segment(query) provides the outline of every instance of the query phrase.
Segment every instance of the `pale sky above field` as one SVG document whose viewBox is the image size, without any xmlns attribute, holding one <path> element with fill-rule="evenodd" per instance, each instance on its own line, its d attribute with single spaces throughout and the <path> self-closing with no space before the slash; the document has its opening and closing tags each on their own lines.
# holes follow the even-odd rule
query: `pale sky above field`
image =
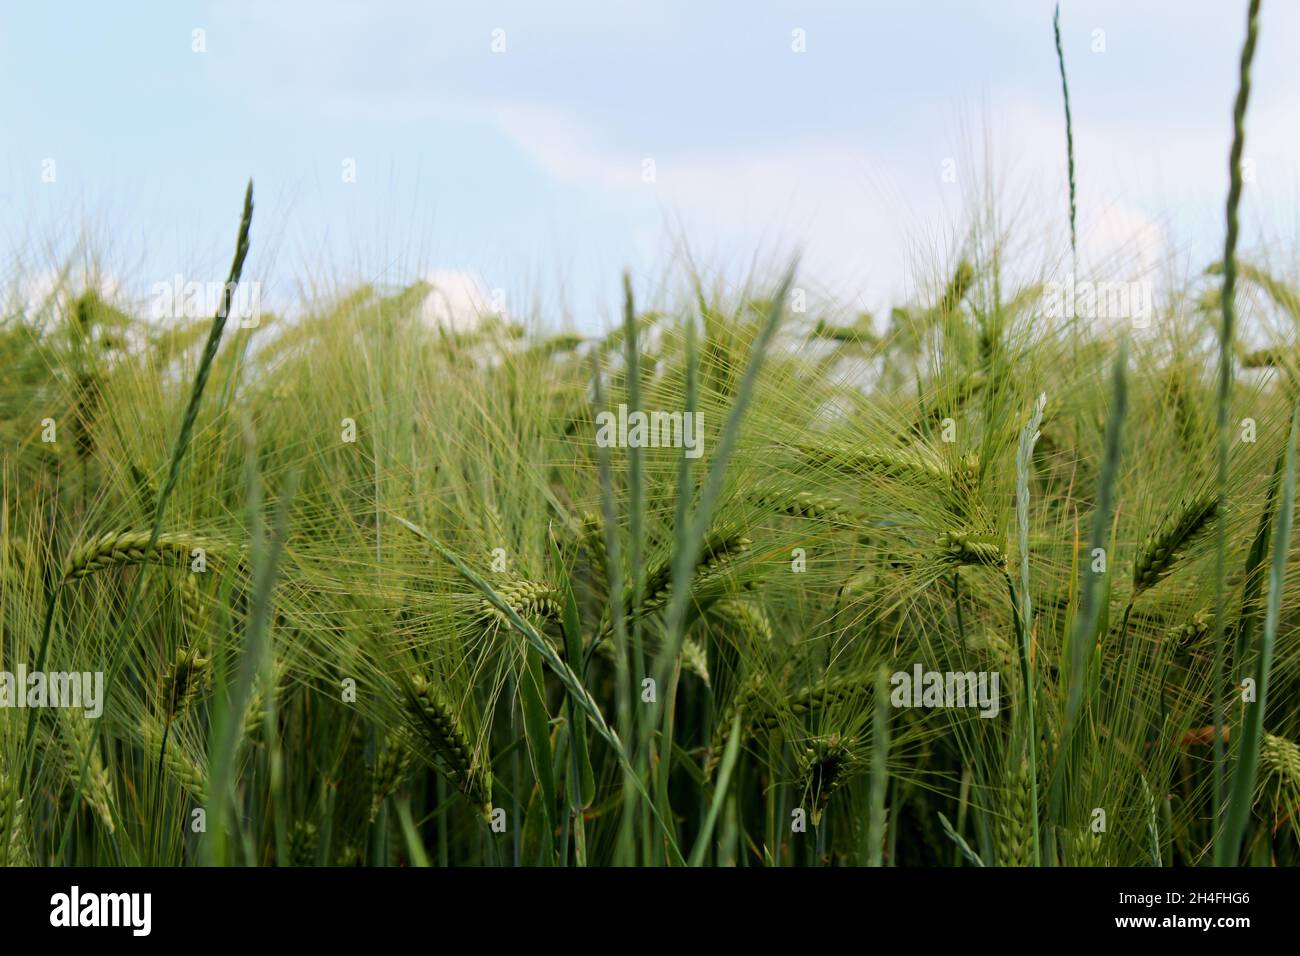
<svg viewBox="0 0 1300 956">
<path fill-rule="evenodd" d="M 178 272 L 205 280 L 224 277 L 245 178 L 255 178 L 258 204 L 251 267 L 274 304 L 314 275 L 402 283 L 422 273 L 456 277 L 460 296 L 503 288 L 513 312 L 532 294 L 552 310 L 563 301 L 580 328 L 597 329 L 616 312 L 619 272 L 628 266 L 644 288 L 662 281 L 684 239 L 696 262 L 741 280 L 756 256 L 766 268 L 801 249 L 804 282 L 851 306 L 878 308 L 908 293 L 956 248 L 967 202 L 979 195 L 987 141 L 1004 210 L 1032 260 L 1065 249 L 1064 124 L 1048 0 L 969 2 L 626 2 L 315 2 L 8 5 L 0 17 L 0 190 L 5 252 L 31 279 L 84 235 L 124 293 L 140 296 Z M 1074 110 L 1083 272 L 1100 268 L 1136 271 L 1167 261 L 1194 272 L 1220 252 L 1231 112 L 1246 3 L 1230 0 L 1065 2 L 1061 24 Z M 1292 265 L 1300 183 L 1300 4 L 1265 0 L 1247 133 L 1246 245 L 1267 241 L 1283 269 Z M 347 160 L 355 161 L 355 182 L 343 181 Z M 193 52 L 198 28 L 207 52 Z"/>
</svg>

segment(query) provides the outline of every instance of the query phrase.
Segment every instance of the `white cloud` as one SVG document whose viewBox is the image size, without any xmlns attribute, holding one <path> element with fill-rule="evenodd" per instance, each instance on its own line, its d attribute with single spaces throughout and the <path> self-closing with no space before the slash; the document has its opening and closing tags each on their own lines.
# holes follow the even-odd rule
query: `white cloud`
<svg viewBox="0 0 1300 956">
<path fill-rule="evenodd" d="M 423 279 L 432 287 L 421 305 L 421 320 L 429 329 L 440 329 L 451 332 L 466 332 L 475 329 L 485 317 L 496 313 L 479 277 L 471 272 L 448 270 L 436 270 L 426 274 Z"/>
<path fill-rule="evenodd" d="M 716 152 L 680 150 L 643 155 L 617 151 L 604 144 L 598 135 L 568 114 L 552 110 L 499 106 L 491 111 L 500 129 L 556 181 L 610 194 L 610 201 L 648 213 L 656 211 L 681 227 L 693 253 L 730 259 L 764 248 L 778 261 L 800 251 L 805 273 L 815 274 L 822 283 L 852 289 L 851 296 L 887 277 L 894 281 L 902 273 L 902 251 L 890 237 L 905 227 L 885 203 L 880 184 L 887 181 L 884 160 L 864 149 L 829 139 L 802 142 L 797 146 Z M 643 161 L 654 160 L 654 182 L 643 181 Z M 883 285 L 873 290 L 880 295 L 894 290 Z"/>
<path fill-rule="evenodd" d="M 34 315 L 49 307 L 58 316 L 67 315 L 76 299 L 82 294 L 93 291 L 105 302 L 118 303 L 123 301 L 124 290 L 120 279 L 113 272 L 77 268 L 67 275 L 54 267 L 33 274 L 20 276 L 11 289 L 17 300 L 17 305 L 25 314 Z"/>
<path fill-rule="evenodd" d="M 705 263 L 745 264 L 756 249 L 768 252 L 773 264 L 796 249 L 802 251 L 803 277 L 848 301 L 876 308 L 923 289 L 946 265 L 962 239 L 966 213 L 984 211 L 983 164 L 992 162 L 997 197 L 1023 260 L 1012 263 L 1012 274 L 1027 277 L 1069 268 L 1064 118 L 1055 101 L 999 90 L 992 117 L 967 107 L 926 112 L 908 129 L 869 142 L 846 131 L 799 138 L 795 144 L 696 150 L 678 143 L 660 152 L 623 149 L 569 112 L 497 103 L 488 110 L 501 131 L 557 182 L 591 191 L 646 233 L 655 233 L 666 215 Z M 1226 124 L 1143 124 L 1122 113 L 1091 115 L 1076 104 L 1075 129 L 1079 278 L 1126 280 L 1154 278 L 1176 252 L 1191 253 L 1196 267 L 1212 259 L 1221 227 L 1228 131 Z M 1258 182 L 1246 188 L 1247 237 L 1259 203 L 1295 201 L 1295 157 L 1300 139 L 1290 124 L 1271 122 L 1266 110 L 1254 119 L 1249 148 Z M 944 184 L 939 175 L 944 153 L 958 156 L 958 184 Z M 655 159 L 656 181 L 647 185 L 641 177 L 643 158 Z"/>
<path fill-rule="evenodd" d="M 541 168 L 558 181 L 609 189 L 630 189 L 639 182 L 639 161 L 632 157 L 620 158 L 602 146 L 591 132 L 563 111 L 531 107 L 525 108 L 502 105 L 491 108 L 490 112 L 499 129 L 529 155 Z"/>
</svg>

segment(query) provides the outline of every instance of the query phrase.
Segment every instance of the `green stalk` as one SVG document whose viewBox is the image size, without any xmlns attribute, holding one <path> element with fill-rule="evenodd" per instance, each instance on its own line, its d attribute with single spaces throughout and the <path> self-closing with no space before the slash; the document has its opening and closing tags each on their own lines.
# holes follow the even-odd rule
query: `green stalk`
<svg viewBox="0 0 1300 956">
<path fill-rule="evenodd" d="M 233 691 L 213 721 L 209 786 L 209 819 L 216 828 L 204 845 L 209 865 L 224 865 L 226 810 L 235 794 L 236 756 L 245 713 L 255 684 L 270 671 L 269 656 L 271 652 L 269 635 L 273 589 L 287 531 L 288 517 L 292 502 L 292 490 L 282 498 L 276 509 L 275 522 L 269 542 L 265 541 L 260 510 L 261 494 L 253 473 L 256 456 L 249 454 L 248 461 L 252 533 L 251 559 L 253 570 L 252 592 L 243 648 Z M 282 792 L 275 801 L 277 857 L 282 863 L 288 857 Z M 274 694 L 273 680 L 264 685 L 268 703 Z"/>
<path fill-rule="evenodd" d="M 1049 816 L 1058 826 L 1072 760 L 1078 745 L 1075 735 L 1084 699 L 1084 687 L 1091 685 L 1089 699 L 1095 697 L 1095 687 L 1089 680 L 1089 662 L 1101 636 L 1106 599 L 1100 592 L 1103 575 L 1091 571 L 1091 555 L 1098 549 L 1103 549 L 1109 533 L 1114 494 L 1122 451 L 1122 431 L 1127 409 L 1127 341 L 1121 341 L 1112 376 L 1112 393 L 1095 507 L 1084 567 L 1080 569 L 1080 603 L 1070 625 L 1066 666 L 1068 681 L 1065 721 L 1049 798 Z"/>
<path fill-rule="evenodd" d="M 711 802 L 704 823 L 693 847 L 689 862 L 690 867 L 698 867 L 702 865 L 708 849 L 710 839 L 718 816 L 727 794 L 731 776 L 737 761 L 741 736 L 740 727 L 740 715 L 737 714 L 733 722 L 727 745 L 722 758 Z"/>
<path fill-rule="evenodd" d="M 615 651 L 617 724 L 620 737 L 631 740 L 635 731 L 632 707 L 633 693 L 632 680 L 628 660 L 628 638 L 624 608 L 621 554 L 612 482 L 612 473 L 609 449 L 598 445 L 596 451 L 605 542 L 609 601 L 613 624 Z M 635 833 L 637 816 L 636 774 L 630 766 L 623 769 L 622 792 L 622 807 L 617 860 L 621 865 L 630 866 L 636 863 Z M 603 378 L 597 357 L 593 373 L 593 390 L 596 406 L 605 407 Z"/>
<path fill-rule="evenodd" d="M 666 690 L 666 705 L 662 718 L 661 734 L 656 751 L 654 741 L 648 741 L 650 759 L 654 761 L 660 814 L 666 819 L 672 819 L 668 793 L 672 762 L 676 694 L 681 668 L 680 653 L 671 660 L 671 684 Z M 678 459 L 677 489 L 674 526 L 675 531 L 674 557 L 689 552 L 692 546 L 690 538 L 691 460 L 684 452 Z M 695 322 L 693 315 L 687 322 L 685 340 L 685 380 L 684 415 L 691 416 L 698 410 L 698 348 Z"/>
<path fill-rule="evenodd" d="M 1212 799 L 1215 821 L 1219 820 L 1224 810 L 1226 775 L 1226 753 L 1223 738 L 1223 700 L 1226 596 L 1227 522 L 1230 441 L 1229 424 L 1232 389 L 1235 312 L 1236 250 L 1239 229 L 1238 210 L 1242 189 L 1241 163 L 1244 146 L 1244 120 L 1250 92 L 1250 73 L 1257 37 L 1260 0 L 1251 0 L 1247 20 L 1247 35 L 1241 52 L 1238 89 L 1233 112 L 1233 137 L 1229 161 L 1230 185 L 1226 207 L 1226 229 L 1221 304 L 1223 321 L 1220 326 L 1217 407 L 1218 469 L 1218 514 L 1216 534 L 1214 683 L 1213 688 L 1213 746 L 1214 758 Z M 1232 848 L 1216 838 L 1214 856 L 1216 866 L 1228 865 Z"/>
<path fill-rule="evenodd" d="M 1035 866 L 1041 865 L 1039 838 L 1039 819 L 1037 756 L 1038 743 L 1035 720 L 1035 703 L 1037 688 L 1030 645 L 1032 626 L 1032 604 L 1030 592 L 1029 553 L 1029 480 L 1034 446 L 1040 435 L 1040 428 L 1046 404 L 1046 395 L 1042 393 L 1036 402 L 1029 422 L 1021 433 L 1017 455 L 1016 509 L 1021 571 L 1021 586 L 1018 630 L 1025 694 L 1027 723 L 1028 761 L 1031 787 L 1033 860 Z M 1012 587 L 1011 594 L 1014 603 L 1016 593 Z"/>
<path fill-rule="evenodd" d="M 870 780 L 870 803 L 868 823 L 868 867 L 879 867 L 883 865 L 886 803 L 888 776 L 887 764 L 890 745 L 890 726 L 888 696 L 888 673 L 886 668 L 881 668 L 877 675 L 874 690 L 872 753 Z"/>
<path fill-rule="evenodd" d="M 644 523 L 644 480 L 642 450 L 638 447 L 628 447 L 629 540 L 630 572 L 632 579 L 634 609 L 640 607 L 644 597 L 644 572 L 643 549 Z M 623 272 L 624 308 L 625 389 L 630 410 L 640 410 L 640 347 L 633 292 L 630 274 Z M 638 614 L 632 622 L 631 634 L 632 666 L 631 677 L 633 682 L 638 682 L 647 676 L 646 661 L 643 644 L 643 624 Z M 642 728 L 637 755 L 638 775 L 646 775 L 650 761 L 649 741 L 653 723 L 647 722 Z M 643 846 L 650 847 L 650 821 L 644 807 L 639 809 Z M 635 694 L 636 686 L 630 686 L 629 691 Z"/>
<path fill-rule="evenodd" d="M 586 724 L 580 703 L 571 698 L 568 710 L 572 732 L 574 764 L 577 771 L 577 790 L 572 796 L 577 800 L 572 809 L 580 813 L 595 801 L 595 781 L 587 741 Z M 562 627 L 567 660 L 582 661 L 583 650 L 578 608 L 573 593 L 569 576 L 565 573 L 558 545 L 552 536 L 551 542 L 552 558 L 557 575 L 564 575 L 560 585 L 562 608 Z"/>
<path fill-rule="evenodd" d="M 521 709 L 531 764 L 538 788 L 545 822 L 542 852 L 549 866 L 554 862 L 553 838 L 556 827 L 556 813 L 558 805 L 553 758 L 549 733 L 550 720 L 544 697 L 544 681 L 540 657 L 532 647 L 526 647 L 522 671 L 518 684 L 521 697 Z"/>
<path fill-rule="evenodd" d="M 1059 2 L 1056 6 L 1053 22 L 1054 37 L 1063 94 L 1066 132 L 1069 200 L 1069 220 L 1072 257 L 1077 257 L 1076 222 L 1076 186 L 1072 123 L 1070 102 L 1059 23 L 1060 7 Z"/>
<path fill-rule="evenodd" d="M 680 658 L 675 663 L 665 694 L 665 704 L 662 715 L 662 728 L 654 758 L 654 780 L 656 788 L 656 801 L 660 818 L 666 821 L 674 820 L 669 794 L 669 785 L 671 774 L 677 695 L 681 673 Z M 660 847 L 657 843 L 654 848 L 654 865 L 662 865 L 663 859 Z"/>
<path fill-rule="evenodd" d="M 1238 754 L 1233 766 L 1232 787 L 1224 831 L 1214 847 L 1223 854 L 1215 861 L 1220 865 L 1231 865 L 1239 860 L 1241 844 L 1253 803 L 1264 717 L 1266 712 L 1271 667 L 1280 616 L 1282 593 L 1295 504 L 1295 456 L 1300 402 L 1293 412 L 1287 448 L 1281 500 L 1276 518 L 1265 623 L 1259 638 L 1255 676 L 1257 698 L 1247 707 L 1241 730 Z"/>
<path fill-rule="evenodd" d="M 1094 514 L 1088 544 L 1090 561 L 1092 552 L 1104 548 L 1109 528 L 1122 448 L 1122 430 L 1127 408 L 1126 370 L 1127 362 L 1127 342 L 1122 342 L 1115 362 L 1112 380 L 1112 396 Z M 1081 600 L 1071 628 L 1069 663 L 1069 690 L 1067 698 L 1065 740 L 1069 740 L 1081 707 L 1088 662 L 1096 637 L 1095 632 L 1101 613 L 1101 602 L 1099 598 L 1100 575 L 1092 572 L 1090 566 L 1081 571 Z"/>
</svg>

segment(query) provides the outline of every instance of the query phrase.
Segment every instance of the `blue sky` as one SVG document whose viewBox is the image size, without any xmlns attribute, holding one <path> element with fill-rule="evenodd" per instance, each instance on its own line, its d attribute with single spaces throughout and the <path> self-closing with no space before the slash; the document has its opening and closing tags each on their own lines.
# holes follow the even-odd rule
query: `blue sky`
<svg viewBox="0 0 1300 956">
<path fill-rule="evenodd" d="M 130 295 L 179 273 L 203 279 L 223 277 L 245 179 L 255 178 L 258 203 L 251 268 L 275 303 L 317 277 L 403 282 L 421 274 L 462 276 L 486 290 L 503 289 L 514 311 L 532 297 L 586 329 L 600 327 L 616 312 L 618 275 L 627 266 L 646 288 L 664 281 L 685 241 L 697 263 L 739 280 L 755 260 L 766 268 L 801 249 L 804 281 L 849 306 L 880 307 L 920 286 L 957 245 L 963 210 L 979 190 L 987 141 L 1004 210 L 1035 258 L 1065 243 L 1064 132 L 1049 2 L 576 2 L 24 4 L 0 13 L 0 184 L 6 255 L 29 278 L 83 236 Z M 1246 4 L 1224 0 L 1150 4 L 1065 2 L 1061 21 L 1077 135 L 1083 270 L 1199 269 L 1220 247 L 1231 107 Z M 1300 170 L 1300 132 L 1293 107 L 1300 82 L 1300 6 L 1265 3 L 1246 150 L 1254 174 L 1246 195 L 1246 241 L 1292 252 Z M 355 161 L 356 182 L 342 181 L 348 159 Z M 655 182 L 642 181 L 646 160 L 654 160 Z M 194 52 L 194 30 L 202 30 L 206 52 Z M 807 52 L 791 49 L 802 29 Z M 56 179 L 41 180 L 51 158 Z M 957 181 L 942 178 L 947 158 Z"/>
</svg>

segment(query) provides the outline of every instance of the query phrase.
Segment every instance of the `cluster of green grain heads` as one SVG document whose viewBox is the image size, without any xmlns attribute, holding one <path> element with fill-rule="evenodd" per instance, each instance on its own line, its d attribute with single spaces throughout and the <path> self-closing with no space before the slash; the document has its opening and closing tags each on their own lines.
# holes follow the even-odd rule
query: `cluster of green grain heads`
<svg viewBox="0 0 1300 956">
<path fill-rule="evenodd" d="M 0 670 L 103 671 L 108 695 L 98 721 L 76 711 L 0 709 L 0 861 L 8 865 L 1184 865 L 1300 863 L 1300 578 L 1291 559 L 1300 295 L 1285 278 L 1227 255 L 1198 277 L 1163 283 L 1149 328 L 1044 318 L 1038 303 L 1052 272 L 1014 282 L 1000 266 L 1010 238 L 981 217 L 919 300 L 878 319 L 803 303 L 798 277 L 737 285 L 693 271 L 644 311 L 626 282 L 623 322 L 596 338 L 493 315 L 457 333 L 422 320 L 426 285 L 313 297 L 292 320 L 265 315 L 260 325 L 146 321 L 70 284 L 44 303 L 8 306 L 0 330 Z M 596 415 L 617 407 L 703 414 L 705 452 L 598 445 Z M 892 706 L 890 674 L 923 670 L 1000 675 L 999 709 Z M 237 282 L 250 243 L 251 185 L 230 278 Z"/>
<path fill-rule="evenodd" d="M 1218 707 L 1230 783 L 1258 710 L 1257 755 L 1237 861 L 1296 863 L 1300 790 L 1300 638 L 1287 530 L 1295 467 L 1286 455 L 1300 362 L 1283 348 L 1235 378 L 1227 509 L 1214 494 L 1215 312 L 1202 304 L 1213 273 L 1168 296 L 1150 330 L 1119 347 L 1114 329 L 1043 321 L 1022 289 L 1008 295 L 975 243 L 935 302 L 895 310 L 883 335 L 850 335 L 825 315 L 790 312 L 778 292 L 695 288 L 677 307 L 639 313 L 628 296 L 627 323 L 607 338 L 550 337 L 492 318 L 457 338 L 421 323 L 419 286 L 386 296 L 369 289 L 223 340 L 156 535 L 152 526 L 198 359 L 193 348 L 169 349 L 157 329 L 90 296 L 5 320 L 0 670 L 104 671 L 108 698 L 98 722 L 73 711 L 0 709 L 0 855 L 12 864 L 586 864 L 1191 865 L 1210 861 L 1232 801 L 1214 799 L 1214 726 Z M 676 448 L 599 448 L 595 414 L 617 406 L 703 412 L 706 454 L 694 462 Z M 928 671 L 999 673 L 1000 710 L 890 707 L 887 675 L 919 665 Z M 1254 328 L 1299 323 L 1282 280 L 1246 281 L 1239 306 Z M 1214 528 L 1226 522 L 1223 674 L 1215 681 Z M 1268 647 L 1267 699 L 1258 693 L 1263 648 Z M 45 418 L 59 426 L 54 443 L 39 440 Z"/>
</svg>

